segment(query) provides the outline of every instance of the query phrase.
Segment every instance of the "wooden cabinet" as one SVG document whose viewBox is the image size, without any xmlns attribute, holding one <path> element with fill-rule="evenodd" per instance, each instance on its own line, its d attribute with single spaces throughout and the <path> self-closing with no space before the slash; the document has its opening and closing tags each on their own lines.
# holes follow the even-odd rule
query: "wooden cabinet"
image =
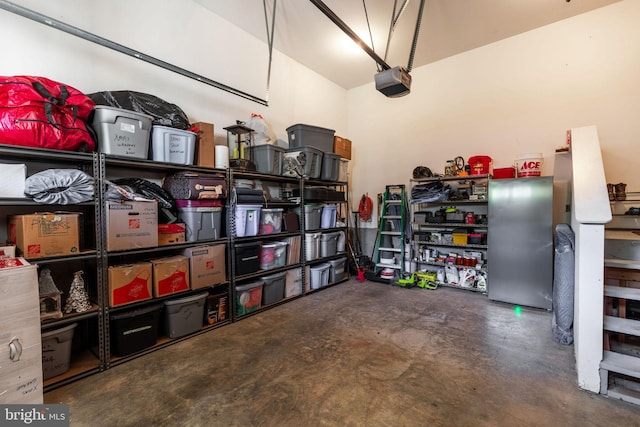
<svg viewBox="0 0 640 427">
<path fill-rule="evenodd" d="M 37 272 L 35 265 L 26 266 L 4 269 L 0 269 L 0 404 L 43 404 L 43 387 L 42 356 Z"/>
</svg>

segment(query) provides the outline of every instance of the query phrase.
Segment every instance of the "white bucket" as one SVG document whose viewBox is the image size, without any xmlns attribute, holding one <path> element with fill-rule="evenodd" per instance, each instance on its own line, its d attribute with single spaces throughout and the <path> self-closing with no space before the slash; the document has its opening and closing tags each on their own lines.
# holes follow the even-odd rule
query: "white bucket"
<svg viewBox="0 0 640 427">
<path fill-rule="evenodd" d="M 537 177 L 541 176 L 541 169 L 543 162 L 543 158 L 541 153 L 526 153 L 522 154 L 519 154 L 515 161 L 516 174 L 517 178 L 528 177 Z"/>
</svg>

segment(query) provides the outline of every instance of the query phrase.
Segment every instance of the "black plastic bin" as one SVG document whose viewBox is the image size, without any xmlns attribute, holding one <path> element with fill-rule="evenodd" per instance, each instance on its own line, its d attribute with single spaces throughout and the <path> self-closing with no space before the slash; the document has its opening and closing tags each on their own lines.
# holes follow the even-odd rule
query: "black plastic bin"
<svg viewBox="0 0 640 427">
<path fill-rule="evenodd" d="M 110 333 L 111 339 L 111 353 L 116 356 L 121 357 L 143 350 L 156 344 L 158 333 L 159 319 L 164 304 L 155 304 L 155 305 L 111 315 L 110 320 L 111 329 Z"/>
</svg>

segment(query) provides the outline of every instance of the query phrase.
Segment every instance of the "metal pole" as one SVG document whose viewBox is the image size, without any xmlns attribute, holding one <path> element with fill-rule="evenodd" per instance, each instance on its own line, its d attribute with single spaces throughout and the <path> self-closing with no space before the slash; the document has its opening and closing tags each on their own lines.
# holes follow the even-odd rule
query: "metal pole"
<svg viewBox="0 0 640 427">
<path fill-rule="evenodd" d="M 225 91 L 235 95 L 263 105 L 268 106 L 268 101 L 218 82 L 156 58 L 101 37 L 47 16 L 5 0 L 0 0 L 0 8 L 56 29 L 108 48 L 141 60 L 159 67 Z"/>
</svg>

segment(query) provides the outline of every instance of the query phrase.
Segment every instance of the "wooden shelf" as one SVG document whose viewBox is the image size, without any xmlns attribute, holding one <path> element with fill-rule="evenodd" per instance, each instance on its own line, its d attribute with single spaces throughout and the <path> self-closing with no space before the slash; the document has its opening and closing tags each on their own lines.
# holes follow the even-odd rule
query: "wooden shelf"
<svg viewBox="0 0 640 427">
<path fill-rule="evenodd" d="M 88 350 L 72 352 L 70 360 L 70 369 L 66 372 L 54 377 L 48 379 L 44 381 L 44 392 L 48 391 L 54 386 L 60 386 L 78 378 L 98 372 L 101 368 L 100 360 L 93 350 L 86 349 Z"/>
</svg>

